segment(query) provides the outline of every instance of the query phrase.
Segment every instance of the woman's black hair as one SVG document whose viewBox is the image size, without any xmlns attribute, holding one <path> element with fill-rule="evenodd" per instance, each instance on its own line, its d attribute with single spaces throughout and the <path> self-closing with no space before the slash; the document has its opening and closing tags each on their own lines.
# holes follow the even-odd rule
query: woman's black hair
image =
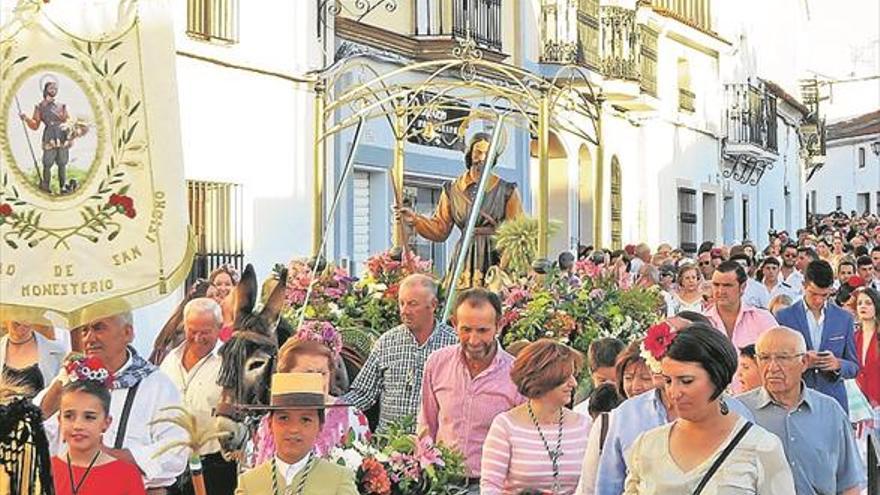
<svg viewBox="0 0 880 495">
<path fill-rule="evenodd" d="M 694 323 L 677 332 L 675 337 L 664 356 L 677 361 L 699 363 L 708 374 L 715 387 L 711 400 L 718 398 L 731 382 L 736 372 L 738 363 L 738 353 L 728 337 L 710 326 L 703 323 Z"/>
<path fill-rule="evenodd" d="M 98 398 L 104 411 L 105 415 L 109 415 L 111 399 L 111 395 L 109 389 L 101 382 L 90 380 L 79 380 L 67 383 L 62 390 L 62 396 L 69 393 L 80 392 L 88 394 Z"/>
</svg>

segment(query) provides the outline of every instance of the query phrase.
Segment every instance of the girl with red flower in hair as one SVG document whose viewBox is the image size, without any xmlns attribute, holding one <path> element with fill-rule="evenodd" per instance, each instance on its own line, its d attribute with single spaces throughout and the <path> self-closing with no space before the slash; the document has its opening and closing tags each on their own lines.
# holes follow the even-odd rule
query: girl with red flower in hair
<svg viewBox="0 0 880 495">
<path fill-rule="evenodd" d="M 59 418 L 61 435 L 67 447 L 66 453 L 52 458 L 52 465 L 55 493 L 61 495 L 141 495 L 146 493 L 141 475 L 136 466 L 115 458 L 105 452 L 103 446 L 103 434 L 109 428 L 111 421 L 109 414 L 111 397 L 109 387 L 113 379 L 112 375 L 98 358 L 87 358 L 69 362 L 65 369 L 70 380 L 62 389 Z"/>
</svg>

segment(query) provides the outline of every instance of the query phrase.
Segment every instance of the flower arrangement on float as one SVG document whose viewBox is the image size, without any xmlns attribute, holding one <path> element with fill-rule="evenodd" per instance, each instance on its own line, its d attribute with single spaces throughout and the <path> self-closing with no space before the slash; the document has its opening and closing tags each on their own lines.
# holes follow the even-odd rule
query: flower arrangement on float
<svg viewBox="0 0 880 495">
<path fill-rule="evenodd" d="M 400 324 L 400 319 L 397 300 L 400 282 L 408 275 L 416 273 L 431 273 L 432 263 L 409 251 L 398 253 L 387 251 L 368 258 L 364 263 L 364 273 L 360 279 L 353 277 L 344 268 L 330 264 L 323 266 L 313 273 L 312 266 L 307 260 L 293 260 L 287 265 L 288 275 L 285 297 L 286 304 L 281 316 L 290 328 L 298 328 L 301 322 L 322 322 L 332 325 L 341 333 L 345 344 L 354 348 L 364 355 L 368 354 L 373 342 L 384 332 Z M 304 305 L 308 295 L 308 303 Z"/>
<path fill-rule="evenodd" d="M 387 433 L 374 435 L 368 443 L 356 442 L 352 436 L 347 437 L 343 445 L 332 450 L 329 455 L 329 460 L 349 469 L 354 473 L 359 493 L 370 495 L 458 495 L 466 493 L 464 458 L 460 453 L 442 444 L 435 444 L 426 437 L 420 438 L 410 433 L 413 420 L 408 418 L 389 426 Z"/>
<path fill-rule="evenodd" d="M 562 276 L 554 269 L 540 280 L 534 278 L 505 289 L 502 294 L 504 312 L 501 323 L 503 330 L 503 344 L 507 345 L 520 340 L 534 341 L 539 338 L 552 338 L 569 345 L 582 352 L 586 352 L 591 341 L 600 337 L 615 337 L 625 341 L 630 341 L 642 335 L 645 330 L 661 318 L 662 297 L 656 287 L 648 289 L 621 284 L 612 274 L 607 274 L 590 262 L 581 262 L 571 277 Z"/>
</svg>

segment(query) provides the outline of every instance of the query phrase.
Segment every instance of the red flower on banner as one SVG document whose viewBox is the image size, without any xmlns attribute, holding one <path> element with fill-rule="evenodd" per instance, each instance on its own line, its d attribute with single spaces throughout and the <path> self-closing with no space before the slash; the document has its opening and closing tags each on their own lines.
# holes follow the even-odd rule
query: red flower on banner
<svg viewBox="0 0 880 495">
<path fill-rule="evenodd" d="M 13 215 L 13 211 L 12 206 L 6 203 L 2 203 L 4 204 L 0 204 L 0 216 L 4 217 Z"/>
<path fill-rule="evenodd" d="M 673 329 L 668 323 L 664 321 L 650 327 L 644 340 L 643 347 L 651 354 L 654 359 L 659 360 L 664 356 L 675 337 L 675 333 Z"/>
<path fill-rule="evenodd" d="M 133 218 L 137 215 L 133 205 L 134 203 L 132 198 L 128 196 L 114 193 L 110 197 L 107 204 L 112 207 L 114 207 L 119 211 L 125 214 L 129 218 Z"/>
</svg>

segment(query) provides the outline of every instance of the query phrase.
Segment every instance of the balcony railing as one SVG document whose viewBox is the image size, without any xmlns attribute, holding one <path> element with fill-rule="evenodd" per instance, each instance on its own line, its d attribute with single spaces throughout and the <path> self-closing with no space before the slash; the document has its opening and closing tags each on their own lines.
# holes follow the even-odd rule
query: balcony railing
<svg viewBox="0 0 880 495">
<path fill-rule="evenodd" d="M 600 65 L 600 55 L 599 0 L 546 0 L 542 5 L 541 23 L 543 44 L 541 61 L 545 63 L 577 63 L 598 71 Z"/>
<path fill-rule="evenodd" d="M 601 70 L 607 78 L 638 81 L 640 73 L 640 58 L 639 35 L 634 10 L 613 6 L 604 6 L 600 8 L 601 14 L 600 22 L 601 30 Z"/>
<path fill-rule="evenodd" d="M 452 35 L 461 39 L 469 37 L 474 40 L 478 46 L 499 52 L 502 50 L 502 0 L 452 0 Z"/>
<path fill-rule="evenodd" d="M 572 63 L 576 60 L 578 48 L 578 14 L 577 3 L 573 0 L 548 0 L 542 4 L 541 22 L 543 45 L 541 60 L 546 63 Z"/>
<path fill-rule="evenodd" d="M 768 151 L 777 152 L 776 106 L 776 97 L 769 93 L 763 85 L 754 85 L 750 83 L 725 84 L 725 91 L 727 102 L 725 123 L 728 143 L 752 144 Z"/>
<path fill-rule="evenodd" d="M 658 33 L 647 26 L 636 22 L 636 10 L 615 6 L 599 6 L 599 0 L 543 0 L 541 23 L 543 41 L 541 60 L 547 63 L 568 63 L 575 62 L 603 73 L 606 78 L 638 82 L 643 92 L 656 96 Z"/>
<path fill-rule="evenodd" d="M 685 88 L 679 88 L 679 109 L 690 112 L 695 112 L 695 93 Z"/>
</svg>

